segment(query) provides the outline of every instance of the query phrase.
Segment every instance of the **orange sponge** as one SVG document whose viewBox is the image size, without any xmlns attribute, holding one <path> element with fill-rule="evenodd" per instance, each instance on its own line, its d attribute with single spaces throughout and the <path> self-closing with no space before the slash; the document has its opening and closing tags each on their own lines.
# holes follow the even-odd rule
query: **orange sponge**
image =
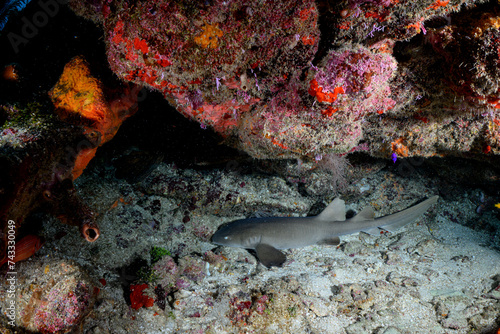
<svg viewBox="0 0 500 334">
<path fill-rule="evenodd" d="M 62 74 L 55 86 L 50 90 L 49 95 L 56 108 L 56 112 L 61 119 L 69 123 L 82 126 L 91 142 L 96 142 L 95 137 L 97 137 L 97 147 L 113 138 L 124 120 L 134 114 L 137 108 L 137 96 L 139 88 L 121 88 L 117 94 L 116 90 L 110 94 L 105 94 L 105 90 L 101 82 L 91 74 L 89 65 L 82 56 L 78 56 L 69 61 L 65 66 Z M 88 148 L 79 152 L 75 162 L 75 166 L 73 170 L 73 180 L 82 174 L 84 169 L 95 154 L 97 148 Z M 108 96 L 114 94 L 114 99 Z"/>
</svg>

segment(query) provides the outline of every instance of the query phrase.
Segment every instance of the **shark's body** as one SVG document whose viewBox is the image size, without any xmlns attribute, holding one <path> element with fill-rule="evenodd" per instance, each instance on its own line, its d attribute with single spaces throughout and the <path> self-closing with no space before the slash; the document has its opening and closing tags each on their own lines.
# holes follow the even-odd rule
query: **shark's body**
<svg viewBox="0 0 500 334">
<path fill-rule="evenodd" d="M 414 206 L 394 214 L 376 219 L 372 208 L 366 208 L 352 218 L 345 220 L 345 206 L 344 201 L 337 198 L 325 208 L 323 212 L 317 216 L 309 217 L 286 217 L 252 218 L 239 220 L 232 222 L 218 230 L 212 237 L 212 242 L 219 245 L 244 248 L 255 250 L 258 258 L 266 266 L 281 266 L 286 259 L 285 255 L 278 249 L 298 248 L 316 244 L 323 244 L 336 245 L 340 243 L 339 236 L 350 234 L 362 231 L 373 234 L 381 230 L 393 231 L 413 221 L 426 211 L 432 205 L 437 202 L 438 196 L 434 196 Z"/>
</svg>

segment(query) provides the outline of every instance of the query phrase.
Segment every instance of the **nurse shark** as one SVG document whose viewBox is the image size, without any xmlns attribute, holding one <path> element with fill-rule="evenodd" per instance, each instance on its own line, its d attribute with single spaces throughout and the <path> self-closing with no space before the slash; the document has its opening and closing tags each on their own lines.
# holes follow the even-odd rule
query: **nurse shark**
<svg viewBox="0 0 500 334">
<path fill-rule="evenodd" d="M 367 207 L 350 219 L 346 219 L 345 208 L 345 202 L 338 198 L 332 201 L 319 215 L 310 217 L 283 217 L 251 218 L 233 221 L 219 229 L 212 237 L 212 243 L 223 246 L 236 247 L 254 250 L 259 261 L 267 267 L 280 266 L 285 262 L 286 256 L 279 249 L 298 248 L 317 244 L 336 245 L 340 243 L 340 236 L 356 233 L 361 231 L 372 234 L 380 234 L 381 230 L 392 232 L 415 220 L 437 202 L 439 196 L 434 196 L 422 202 L 400 212 L 376 219 L 372 207 Z"/>
</svg>

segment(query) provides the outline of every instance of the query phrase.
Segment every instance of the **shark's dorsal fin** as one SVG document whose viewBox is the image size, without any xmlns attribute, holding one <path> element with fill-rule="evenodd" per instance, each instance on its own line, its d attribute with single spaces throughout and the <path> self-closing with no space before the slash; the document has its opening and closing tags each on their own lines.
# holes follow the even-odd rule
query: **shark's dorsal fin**
<svg viewBox="0 0 500 334">
<path fill-rule="evenodd" d="M 375 215 L 374 210 L 370 207 L 366 207 L 349 221 L 352 221 L 350 222 L 371 221 L 375 219 Z M 371 228 L 363 229 L 362 231 L 369 234 L 373 235 L 377 235 L 381 232 L 380 231 L 377 227 L 373 227 Z"/>
<path fill-rule="evenodd" d="M 345 211 L 345 202 L 339 198 L 335 198 L 317 217 L 317 219 L 324 221 L 344 221 L 346 220 Z"/>
<path fill-rule="evenodd" d="M 370 207 L 366 207 L 361 211 L 357 214 L 357 215 L 350 219 L 351 222 L 367 221 L 376 219 L 375 218 L 375 214 L 372 208 Z"/>
</svg>

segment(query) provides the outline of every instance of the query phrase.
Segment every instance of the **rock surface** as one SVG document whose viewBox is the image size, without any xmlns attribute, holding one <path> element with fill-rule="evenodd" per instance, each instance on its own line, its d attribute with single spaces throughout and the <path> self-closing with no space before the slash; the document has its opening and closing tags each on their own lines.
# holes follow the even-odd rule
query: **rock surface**
<svg viewBox="0 0 500 334">
<path fill-rule="evenodd" d="M 227 142 L 258 158 L 297 158 L 320 159 L 327 154 L 364 150 L 377 157 L 448 156 L 474 156 L 483 159 L 500 152 L 499 123 L 500 92 L 497 82 L 500 75 L 498 49 L 498 4 L 481 1 L 446 0 L 404 1 L 357 1 L 331 2 L 295 1 L 267 2 L 231 0 L 194 3 L 183 1 L 140 2 L 134 6 L 122 0 L 88 2 L 73 0 L 70 5 L 77 13 L 98 23 L 104 30 L 109 66 L 120 78 L 158 90 L 179 112 L 224 136 Z"/>
</svg>

